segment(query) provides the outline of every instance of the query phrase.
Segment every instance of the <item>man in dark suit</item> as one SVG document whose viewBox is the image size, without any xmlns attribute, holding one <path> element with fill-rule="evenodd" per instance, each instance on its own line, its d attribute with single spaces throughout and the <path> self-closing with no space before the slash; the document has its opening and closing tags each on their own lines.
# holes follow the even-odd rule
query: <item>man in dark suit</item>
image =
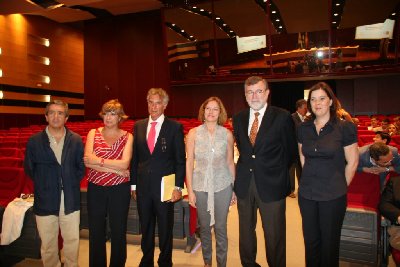
<svg viewBox="0 0 400 267">
<path fill-rule="evenodd" d="M 291 115 L 295 125 L 296 130 L 300 124 L 306 119 L 307 109 L 307 101 L 304 99 L 300 99 L 296 101 L 296 112 L 292 113 L 292 115 Z M 291 190 L 290 197 L 294 198 L 296 197 L 295 190 L 295 179 L 296 173 L 298 178 L 300 178 L 302 169 L 301 167 L 300 160 L 301 159 L 297 158 L 290 168 L 289 172 L 290 176 L 290 180 Z"/>
<path fill-rule="evenodd" d="M 270 91 L 267 82 L 259 76 L 248 77 L 245 83 L 245 95 L 250 108 L 235 115 L 233 119 L 234 133 L 240 155 L 237 164 L 236 176 L 234 189 L 238 200 L 239 228 L 239 249 L 242 266 L 261 266 L 256 263 L 257 244 L 256 235 L 257 209 L 259 209 L 262 221 L 266 246 L 267 262 L 270 267 L 286 266 L 286 219 L 285 215 L 286 207 L 285 197 L 290 193 L 289 168 L 298 153 L 294 132 L 294 124 L 289 112 L 279 108 L 268 105 L 267 102 Z"/>
<path fill-rule="evenodd" d="M 143 255 L 139 266 L 154 266 L 155 230 L 155 225 L 157 220 L 160 252 L 158 263 L 159 266 L 172 266 L 173 231 L 174 219 L 174 202 L 180 200 L 182 195 L 181 192 L 183 186 L 185 174 L 185 154 L 183 129 L 182 125 L 164 116 L 164 111 L 167 106 L 169 99 L 167 94 L 162 88 L 153 88 L 148 91 L 147 100 L 148 104 L 149 118 L 136 122 L 134 126 L 134 133 L 133 156 L 131 167 L 131 181 L 134 199 L 137 199 L 140 224 L 142 233 L 141 247 Z M 171 174 L 175 174 L 175 188 L 171 196 L 171 200 L 166 202 L 161 202 L 161 183 L 162 177 Z"/>
</svg>

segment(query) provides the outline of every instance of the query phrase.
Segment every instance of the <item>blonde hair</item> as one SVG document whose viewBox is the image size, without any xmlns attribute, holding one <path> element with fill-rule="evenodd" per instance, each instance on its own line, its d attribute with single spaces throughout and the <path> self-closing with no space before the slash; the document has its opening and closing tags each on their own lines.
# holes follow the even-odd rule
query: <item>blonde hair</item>
<svg viewBox="0 0 400 267">
<path fill-rule="evenodd" d="M 103 104 L 101 111 L 99 113 L 100 117 L 104 119 L 104 115 L 109 112 L 113 112 L 118 115 L 120 123 L 127 119 L 128 117 L 125 113 L 123 109 L 123 105 L 117 100 L 119 99 L 112 99 Z"/>
<path fill-rule="evenodd" d="M 147 101 L 148 101 L 151 95 L 159 95 L 164 105 L 167 105 L 169 101 L 169 97 L 166 91 L 161 88 L 150 88 L 147 95 Z"/>
</svg>

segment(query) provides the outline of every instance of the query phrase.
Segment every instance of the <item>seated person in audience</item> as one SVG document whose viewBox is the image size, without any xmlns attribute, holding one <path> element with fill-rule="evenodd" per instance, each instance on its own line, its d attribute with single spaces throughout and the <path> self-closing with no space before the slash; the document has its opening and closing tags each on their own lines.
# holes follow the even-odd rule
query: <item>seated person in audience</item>
<svg viewBox="0 0 400 267">
<path fill-rule="evenodd" d="M 400 134 L 399 133 L 399 131 L 397 127 L 393 124 L 389 124 L 388 127 L 388 134 L 391 136 Z"/>
<path fill-rule="evenodd" d="M 379 124 L 379 122 L 378 118 L 374 117 L 372 117 L 371 120 L 371 124 L 368 128 L 368 130 L 375 131 L 375 132 L 377 131 L 381 131 Z"/>
<path fill-rule="evenodd" d="M 358 118 L 354 117 L 351 118 L 353 123 L 358 126 L 360 125 L 360 122 Z"/>
<path fill-rule="evenodd" d="M 381 130 L 384 132 L 388 132 L 388 128 L 390 123 L 390 120 L 388 119 L 383 119 L 381 123 Z"/>
<path fill-rule="evenodd" d="M 400 131 L 400 116 L 397 116 L 393 119 L 394 123 L 394 124 L 399 131 Z"/>
<path fill-rule="evenodd" d="M 381 199 L 379 205 L 379 209 L 382 215 L 386 218 L 391 221 L 392 225 L 388 227 L 389 238 L 389 242 L 392 247 L 400 251 L 400 189 L 400 176 L 395 177 L 391 177 L 386 186 L 382 194 Z"/>
<path fill-rule="evenodd" d="M 359 162 L 357 170 L 359 172 L 364 172 L 369 173 L 376 174 L 380 176 L 380 183 L 382 189 L 388 172 L 392 171 L 396 172 L 400 174 L 400 157 L 398 153 L 398 149 L 394 147 L 385 144 L 381 142 L 376 142 L 373 144 L 369 145 L 359 148 Z"/>
<path fill-rule="evenodd" d="M 387 145 L 389 145 L 389 144 L 391 140 L 391 136 L 387 133 L 383 133 L 385 132 L 378 131 L 373 139 L 374 142 L 381 142 Z M 368 145 L 364 147 L 368 147 L 371 145 Z"/>
</svg>

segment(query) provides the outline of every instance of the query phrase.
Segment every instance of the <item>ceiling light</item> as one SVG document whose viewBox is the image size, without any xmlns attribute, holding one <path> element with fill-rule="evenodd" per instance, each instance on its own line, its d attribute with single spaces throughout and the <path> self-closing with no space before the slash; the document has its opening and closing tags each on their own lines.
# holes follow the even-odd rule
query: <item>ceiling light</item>
<svg viewBox="0 0 400 267">
<path fill-rule="evenodd" d="M 216 20 L 220 20 L 221 18 L 220 17 L 216 17 Z"/>
<path fill-rule="evenodd" d="M 183 29 L 181 31 L 182 33 L 185 32 Z"/>
<path fill-rule="evenodd" d="M 3 91 L 0 91 L 0 99 L 3 99 L 4 96 Z"/>
<path fill-rule="evenodd" d="M 193 38 L 192 34 L 190 37 L 191 38 Z"/>
<path fill-rule="evenodd" d="M 396 14 L 397 13 L 392 13 L 392 16 L 395 16 Z"/>
<path fill-rule="evenodd" d="M 233 33 L 233 30 L 230 30 L 231 33 Z"/>
<path fill-rule="evenodd" d="M 338 22 L 334 21 L 331 23 L 335 24 Z"/>
<path fill-rule="evenodd" d="M 47 47 L 51 46 L 50 45 L 50 40 L 45 38 L 44 39 L 44 45 Z"/>
<path fill-rule="evenodd" d="M 334 13 L 334 16 L 338 16 L 338 13 Z"/>
<path fill-rule="evenodd" d="M 275 20 L 278 22 L 281 20 L 277 19 Z"/>
<path fill-rule="evenodd" d="M 276 12 L 274 9 L 271 13 L 275 14 Z"/>
<path fill-rule="evenodd" d="M 0 77 L 4 76 L 3 75 L 3 72 L 1 68 L 0 70 Z M 0 92 L 1 92 L 1 91 L 0 90 Z M 1 98 L 2 98 L 2 97 L 1 96 Z"/>
<path fill-rule="evenodd" d="M 195 9 L 198 7 L 194 6 L 191 8 Z"/>
<path fill-rule="evenodd" d="M 203 10 L 205 9 L 200 9 L 201 12 L 205 11 Z"/>
<path fill-rule="evenodd" d="M 174 27 L 175 27 L 175 24 L 170 24 Z"/>
<path fill-rule="evenodd" d="M 279 26 L 280 29 L 284 27 L 280 26 Z"/>
<path fill-rule="evenodd" d="M 224 22 L 223 26 L 227 26 L 226 22 L 225 24 Z"/>
<path fill-rule="evenodd" d="M 340 3 L 336 3 L 336 6 L 340 6 Z"/>
<path fill-rule="evenodd" d="M 2 50 L 0 46 L 0 56 L 2 54 Z"/>
</svg>

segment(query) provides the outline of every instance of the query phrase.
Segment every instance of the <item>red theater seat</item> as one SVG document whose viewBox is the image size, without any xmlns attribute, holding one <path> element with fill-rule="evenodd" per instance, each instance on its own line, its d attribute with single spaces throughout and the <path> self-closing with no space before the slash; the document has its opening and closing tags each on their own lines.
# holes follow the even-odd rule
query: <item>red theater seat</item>
<svg viewBox="0 0 400 267">
<path fill-rule="evenodd" d="M 360 147 L 368 144 L 372 144 L 374 142 L 373 137 L 374 139 L 375 135 L 359 135 L 358 138 L 358 144 Z"/>
<path fill-rule="evenodd" d="M 348 194 L 347 192 L 348 200 L 348 207 L 357 208 L 362 208 L 366 210 L 377 211 L 377 209 L 380 197 L 380 182 L 379 175 L 361 172 L 356 172 L 354 177 L 348 188 Z"/>
<path fill-rule="evenodd" d="M 0 148 L 0 156 L 7 157 L 20 157 L 20 158 L 24 157 L 24 155 L 19 148 L 16 147 L 12 148 L 6 148 L 2 147 L 4 148 Z"/>
<path fill-rule="evenodd" d="M 0 155 L 0 167 L 18 167 L 22 168 L 23 166 L 23 159 L 19 157 L 1 157 Z"/>
<path fill-rule="evenodd" d="M 0 206 L 6 207 L 8 203 L 12 201 L 14 198 L 19 197 L 22 192 L 23 187 L 25 182 L 25 174 L 23 168 L 11 167 L 0 167 Z"/>
<path fill-rule="evenodd" d="M 359 135 L 375 135 L 375 132 L 370 130 L 358 130 L 357 133 Z"/>
</svg>

